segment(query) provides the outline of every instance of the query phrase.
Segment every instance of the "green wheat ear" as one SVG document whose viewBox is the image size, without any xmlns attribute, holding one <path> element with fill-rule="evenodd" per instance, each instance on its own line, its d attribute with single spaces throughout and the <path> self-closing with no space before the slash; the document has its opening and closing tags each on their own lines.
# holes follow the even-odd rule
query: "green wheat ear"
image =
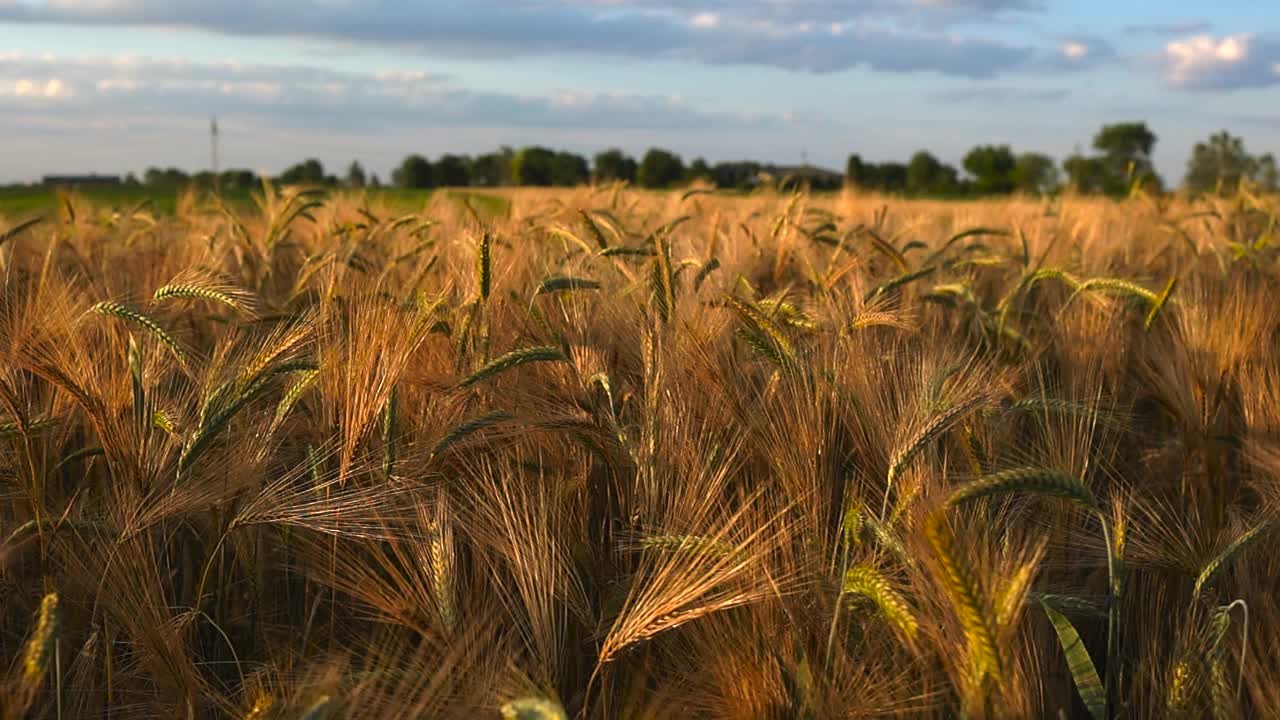
<svg viewBox="0 0 1280 720">
<path fill-rule="evenodd" d="M 605 235 L 593 217 L 585 210 L 580 209 L 579 213 L 590 233 L 602 250 L 608 248 L 609 244 Z"/>
<path fill-rule="evenodd" d="M 157 302 L 179 298 L 207 300 L 221 304 L 247 317 L 253 318 L 256 314 L 250 293 L 201 277 L 188 277 L 186 278 L 176 278 L 173 282 L 157 289 L 153 295 L 153 300 Z"/>
<path fill-rule="evenodd" d="M 25 433 L 31 434 L 45 430 L 53 427 L 57 424 L 56 420 L 49 418 L 44 418 L 28 422 L 25 427 Z M 0 423 L 0 438 L 16 437 L 23 434 L 23 429 L 17 421 Z"/>
<path fill-rule="evenodd" d="M 895 590 L 890 582 L 873 566 L 864 563 L 854 566 L 846 572 L 844 580 L 844 590 L 846 594 L 858 595 L 868 598 L 876 607 L 885 620 L 897 628 L 909 638 L 914 639 L 918 631 L 918 622 L 903 597 Z"/>
<path fill-rule="evenodd" d="M 324 720 L 330 716 L 332 711 L 332 702 L 330 696 L 326 695 L 322 695 L 307 707 L 299 717 L 299 720 Z"/>
<path fill-rule="evenodd" d="M 450 447 L 475 433 L 515 418 L 505 410 L 496 410 L 474 418 L 464 421 L 453 427 L 437 442 L 430 452 L 429 456 L 438 456 Z"/>
<path fill-rule="evenodd" d="M 565 276 L 553 276 L 545 279 L 541 282 L 535 294 L 539 295 L 564 291 L 587 290 L 595 290 L 601 287 L 600 283 L 590 279 Z"/>
<path fill-rule="evenodd" d="M 476 272 L 478 293 L 481 301 L 485 301 L 489 298 L 491 289 L 491 235 L 487 232 L 482 234 L 478 247 L 477 254 Z"/>
<path fill-rule="evenodd" d="M 907 469 L 914 458 L 935 439 L 947 432 L 953 424 L 983 402 L 983 398 L 976 397 L 964 400 L 948 407 L 939 412 L 913 435 L 891 456 L 886 478 L 884 507 L 887 508 L 889 495 L 897 478 Z"/>
<path fill-rule="evenodd" d="M 559 348 L 551 347 L 535 347 L 510 352 L 488 363 L 467 376 L 459 383 L 459 387 L 467 387 L 512 368 L 529 363 L 540 362 L 562 362 L 568 360 Z"/>
<path fill-rule="evenodd" d="M 154 336 L 173 353 L 180 362 L 185 361 L 185 356 L 180 346 L 174 337 L 155 320 L 147 315 L 122 303 L 113 301 L 102 301 L 89 308 L 89 313 L 120 319 L 139 326 L 146 330 Z"/>
<path fill-rule="evenodd" d="M 951 507 L 970 501 L 1007 493 L 1028 493 L 1054 496 L 1070 500 L 1094 511 L 1101 511 L 1101 505 L 1090 489 L 1077 477 L 1049 469 L 1033 467 L 1023 467 L 989 474 L 954 491 L 946 503 Z"/>
<path fill-rule="evenodd" d="M 43 221 L 42 217 L 35 217 L 19 223 L 4 232 L 0 233 L 0 246 L 8 241 L 18 236 L 19 234 Z"/>
<path fill-rule="evenodd" d="M 1240 536 L 1218 555 L 1208 562 L 1197 577 L 1193 591 L 1193 600 L 1199 597 L 1204 588 L 1213 583 L 1231 563 L 1241 555 L 1248 547 L 1261 538 L 1270 525 L 1270 521 L 1264 521 L 1249 529 Z"/>
<path fill-rule="evenodd" d="M 563 707 L 557 702 L 546 698 L 536 697 L 527 697 L 509 701 L 501 706 L 500 710 L 503 720 L 568 720 L 567 714 Z"/>
<path fill-rule="evenodd" d="M 43 597 L 37 616 L 33 632 L 23 651 L 21 683 L 29 692 L 39 688 L 48 670 L 59 628 L 59 599 L 57 594 L 51 592 Z"/>
<path fill-rule="evenodd" d="M 965 633 L 977 671 L 981 674 L 989 674 L 999 682 L 1002 675 L 1002 662 L 995 645 L 996 631 L 994 613 L 987 599 L 981 580 L 968 564 L 955 546 L 955 541 L 943 513 L 935 513 L 926 520 L 925 535 L 941 566 L 943 584 L 951 596 Z"/>
<path fill-rule="evenodd" d="M 1144 322 L 1144 329 L 1149 331 L 1164 307 L 1168 302 L 1178 283 L 1179 279 L 1177 276 L 1172 276 L 1161 293 L 1151 305 Z"/>
</svg>

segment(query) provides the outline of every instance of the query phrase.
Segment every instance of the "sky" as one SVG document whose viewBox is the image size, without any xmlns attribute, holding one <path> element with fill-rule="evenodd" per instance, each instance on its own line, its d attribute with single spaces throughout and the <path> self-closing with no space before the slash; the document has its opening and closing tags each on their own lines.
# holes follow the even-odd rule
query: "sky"
<svg viewBox="0 0 1280 720">
<path fill-rule="evenodd" d="M 957 165 L 970 146 L 993 143 L 1062 157 L 1089 148 L 1094 132 L 1104 123 L 1145 120 L 1157 135 L 1156 168 L 1170 181 L 1180 180 L 1192 145 L 1223 128 L 1243 138 L 1250 152 L 1280 152 L 1280 13 L 1271 0 L 837 0 L 249 0 L 0 0 L 0 182 L 29 181 L 47 173 L 137 173 L 152 165 L 201 170 L 211 166 L 209 119 L 218 117 L 221 166 L 275 173 L 303 158 L 316 157 L 339 175 L 353 159 L 385 178 L 405 154 L 481 153 L 503 146 L 538 144 L 589 154 L 615 146 L 637 155 L 653 145 L 714 162 L 740 159 L 815 164 L 841 170 L 850 152 L 872 161 L 904 160 L 921 148 Z"/>
</svg>

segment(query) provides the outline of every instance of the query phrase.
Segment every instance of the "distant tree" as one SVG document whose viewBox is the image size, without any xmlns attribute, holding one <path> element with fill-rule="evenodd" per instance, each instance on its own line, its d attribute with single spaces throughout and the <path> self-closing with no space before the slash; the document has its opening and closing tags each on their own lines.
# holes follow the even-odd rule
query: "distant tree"
<svg viewBox="0 0 1280 720">
<path fill-rule="evenodd" d="M 922 150 L 914 154 L 907 166 L 906 183 L 906 190 L 911 193 L 924 194 L 945 194 L 955 191 L 957 183 L 957 172 L 954 167 L 944 164 L 929 152 Z"/>
<path fill-rule="evenodd" d="M 1273 192 L 1280 192 L 1280 173 L 1275 156 L 1270 153 L 1257 157 L 1258 163 L 1254 173 L 1254 180 L 1264 191 Z"/>
<path fill-rule="evenodd" d="M 366 177 L 364 169 L 357 160 L 353 160 L 347 171 L 345 182 L 348 187 L 355 188 L 363 188 L 366 184 Z"/>
<path fill-rule="evenodd" d="M 1202 193 L 1221 188 L 1228 193 L 1237 189 L 1242 181 L 1252 182 L 1267 190 L 1276 190 L 1276 164 L 1273 155 L 1253 156 L 1247 152 L 1242 139 L 1224 130 L 1211 136 L 1207 141 L 1195 144 L 1189 159 L 1185 179 L 1185 186 L 1193 192 Z"/>
<path fill-rule="evenodd" d="M 499 151 L 478 156 L 472 160 L 471 169 L 471 181 L 473 185 L 486 186 L 500 186 L 512 184 L 512 168 L 514 156 L 514 151 L 508 147 L 503 147 Z"/>
<path fill-rule="evenodd" d="M 636 178 L 637 164 L 635 160 L 620 149 L 612 148 L 596 154 L 593 159 L 594 171 L 594 177 L 597 182 L 604 182 L 621 181 L 634 182 Z"/>
<path fill-rule="evenodd" d="M 1108 170 L 1104 159 L 1096 156 L 1086 156 L 1078 152 L 1066 158 L 1063 163 L 1063 168 L 1067 175 L 1069 183 L 1075 191 L 1083 193 L 1096 193 L 1107 192 L 1110 185 Z"/>
<path fill-rule="evenodd" d="M 974 147 L 964 158 L 963 163 L 964 169 L 973 176 L 973 190 L 981 194 L 999 194 L 1012 192 L 1015 188 L 1014 171 L 1017 163 L 1014 155 L 1008 145 L 984 145 Z"/>
<path fill-rule="evenodd" d="M 752 186 L 761 170 L 761 164 L 754 162 L 746 161 L 716 163 L 710 170 L 710 176 L 714 184 L 719 188 L 744 189 Z"/>
<path fill-rule="evenodd" d="M 711 175 L 711 169 L 704 158 L 699 157 L 694 159 L 687 169 L 686 175 L 686 179 L 692 181 L 710 179 Z"/>
<path fill-rule="evenodd" d="M 378 175 L 375 173 L 370 176 L 369 182 L 369 187 L 374 188 L 381 188 L 383 185 L 382 181 Z"/>
<path fill-rule="evenodd" d="M 183 171 L 176 168 L 166 168 L 148 167 L 143 174 L 144 182 L 147 186 L 159 188 L 172 188 L 188 183 L 191 178 Z"/>
<path fill-rule="evenodd" d="M 131 171 L 126 174 L 123 182 L 127 185 L 135 186 L 140 184 L 140 181 L 138 177 L 134 172 Z"/>
<path fill-rule="evenodd" d="M 590 178 L 590 171 L 587 159 L 582 156 L 568 152 L 556 152 L 551 161 L 551 168 L 552 184 L 558 186 L 576 186 L 588 182 Z"/>
<path fill-rule="evenodd" d="M 405 158 L 392 174 L 392 182 L 396 187 L 418 189 L 435 187 L 435 179 L 434 166 L 424 157 L 416 153 Z"/>
<path fill-rule="evenodd" d="M 220 190 L 246 190 L 251 189 L 259 185 L 260 181 L 258 177 L 253 171 L 242 168 L 231 168 L 220 172 L 218 179 L 218 186 Z"/>
<path fill-rule="evenodd" d="M 1031 194 L 1051 193 L 1057 190 L 1061 183 L 1060 175 L 1054 160 L 1048 156 L 1040 153 L 1027 152 L 1018 155 L 1015 162 L 1012 178 L 1015 187 L 1018 191 Z"/>
<path fill-rule="evenodd" d="M 908 166 L 902 163 L 890 162 L 874 166 L 872 177 L 874 178 L 876 189 L 891 193 L 900 193 L 907 190 Z"/>
<path fill-rule="evenodd" d="M 1159 188 L 1161 180 L 1154 170 L 1152 162 L 1152 152 L 1158 137 L 1143 122 L 1128 122 L 1103 126 L 1093 138 L 1093 148 L 1100 152 L 1106 171 L 1105 192 L 1114 195 L 1123 195 L 1127 193 L 1131 184 L 1136 183 Z"/>
<path fill-rule="evenodd" d="M 471 159 L 465 156 L 446 154 L 439 158 L 436 164 L 436 175 L 438 183 L 443 186 L 456 187 L 467 186 L 471 184 Z"/>
<path fill-rule="evenodd" d="M 553 166 L 556 154 L 551 150 L 541 147 L 525 147 L 515 153 L 511 163 L 511 171 L 512 181 L 518 185 L 541 186 L 549 186 L 553 184 Z"/>
<path fill-rule="evenodd" d="M 1157 137 L 1142 121 L 1104 125 L 1093 138 L 1093 149 L 1100 151 L 1110 164 L 1127 173 L 1131 164 L 1134 164 L 1134 174 L 1151 171 L 1151 156 Z"/>
<path fill-rule="evenodd" d="M 861 188 L 872 188 L 877 184 L 874 175 L 874 166 L 866 164 L 858 154 L 851 154 L 847 160 L 846 171 L 846 180 L 850 185 Z"/>
<path fill-rule="evenodd" d="M 318 159 L 311 158 L 286 169 L 280 176 L 279 181 L 284 184 L 322 184 L 326 180 L 322 164 Z"/>
<path fill-rule="evenodd" d="M 680 156 L 660 148 L 651 148 L 645 154 L 637 170 L 637 180 L 640 185 L 647 188 L 665 188 L 681 181 L 684 176 L 684 166 Z"/>
</svg>

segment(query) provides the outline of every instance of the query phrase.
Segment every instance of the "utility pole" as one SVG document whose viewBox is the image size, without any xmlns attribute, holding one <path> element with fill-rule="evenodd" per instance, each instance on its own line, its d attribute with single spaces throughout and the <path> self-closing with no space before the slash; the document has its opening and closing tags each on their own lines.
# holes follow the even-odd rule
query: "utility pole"
<svg viewBox="0 0 1280 720">
<path fill-rule="evenodd" d="M 211 168 L 213 176 L 213 187 L 216 193 L 219 184 L 219 180 L 218 129 L 216 116 L 211 118 L 210 130 L 211 150 Z"/>
</svg>

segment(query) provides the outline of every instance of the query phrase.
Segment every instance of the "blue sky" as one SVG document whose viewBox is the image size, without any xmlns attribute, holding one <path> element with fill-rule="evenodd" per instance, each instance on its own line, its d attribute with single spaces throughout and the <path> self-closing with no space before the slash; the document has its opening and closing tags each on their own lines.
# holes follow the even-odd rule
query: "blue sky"
<svg viewBox="0 0 1280 720">
<path fill-rule="evenodd" d="M 463 3 L 398 0 L 0 0 L 0 182 L 33 179 L 46 172 L 124 172 L 161 164 L 201 170 L 209 165 L 208 123 L 217 114 L 222 132 L 222 165 L 272 172 L 310 155 L 339 171 L 354 158 L 384 176 L 406 153 L 483 152 L 501 145 L 544 144 L 589 153 L 615 145 L 637 154 L 652 145 L 711 160 L 809 161 L 839 169 L 851 151 L 873 160 L 904 159 L 922 147 L 954 163 L 974 144 L 998 142 L 1063 157 L 1088 143 L 1102 123 L 1145 119 L 1158 134 L 1157 167 L 1170 181 L 1180 179 L 1191 145 L 1223 127 L 1243 137 L 1251 152 L 1280 152 L 1280 13 L 1267 1 L 941 0 L 473 0 Z"/>
</svg>

